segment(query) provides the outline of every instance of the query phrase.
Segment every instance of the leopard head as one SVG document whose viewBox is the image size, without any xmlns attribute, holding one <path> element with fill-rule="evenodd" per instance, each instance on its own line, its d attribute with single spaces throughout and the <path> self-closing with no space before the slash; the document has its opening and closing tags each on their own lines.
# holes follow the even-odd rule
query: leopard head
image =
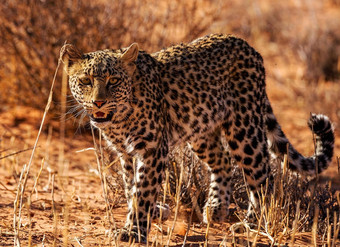
<svg viewBox="0 0 340 247">
<path fill-rule="evenodd" d="M 117 122 L 122 121 L 131 108 L 130 104 L 132 96 L 132 78 L 136 68 L 136 62 L 139 51 L 138 45 L 135 43 L 128 48 L 121 50 L 105 50 L 82 54 L 74 45 L 65 45 L 62 51 L 62 59 L 65 64 L 65 68 L 69 77 L 69 86 L 72 93 L 77 102 L 81 104 L 90 118 L 92 125 L 99 128 L 105 128 L 113 122 Z"/>
</svg>

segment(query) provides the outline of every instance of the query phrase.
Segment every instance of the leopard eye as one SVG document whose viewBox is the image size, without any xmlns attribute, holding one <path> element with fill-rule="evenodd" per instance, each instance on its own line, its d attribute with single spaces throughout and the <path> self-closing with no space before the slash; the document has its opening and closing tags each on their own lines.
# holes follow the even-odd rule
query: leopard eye
<svg viewBox="0 0 340 247">
<path fill-rule="evenodd" d="M 109 86 L 117 86 L 119 83 L 119 79 L 114 77 L 110 77 L 112 78 L 109 78 L 108 83 Z"/>
<path fill-rule="evenodd" d="M 92 82 L 90 78 L 89 77 L 85 77 L 80 79 L 79 79 L 81 84 L 87 86 L 93 85 L 92 84 Z"/>
</svg>

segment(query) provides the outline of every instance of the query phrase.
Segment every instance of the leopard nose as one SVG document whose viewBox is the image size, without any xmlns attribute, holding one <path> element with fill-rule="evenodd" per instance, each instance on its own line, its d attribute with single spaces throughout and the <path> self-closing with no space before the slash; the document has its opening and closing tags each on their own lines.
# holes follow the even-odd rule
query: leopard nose
<svg viewBox="0 0 340 247">
<path fill-rule="evenodd" d="M 106 102 L 107 101 L 96 100 L 98 101 L 93 101 L 93 104 L 97 106 L 99 108 L 101 108 Z"/>
</svg>

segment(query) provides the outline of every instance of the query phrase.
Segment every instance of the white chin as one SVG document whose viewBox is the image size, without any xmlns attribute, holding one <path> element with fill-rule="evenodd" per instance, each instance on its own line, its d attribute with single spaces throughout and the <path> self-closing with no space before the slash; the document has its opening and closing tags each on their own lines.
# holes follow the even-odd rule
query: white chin
<svg viewBox="0 0 340 247">
<path fill-rule="evenodd" d="M 111 121 L 100 122 L 92 121 L 91 119 L 91 124 L 95 127 L 101 129 L 103 129 L 107 127 L 111 124 Z"/>
</svg>

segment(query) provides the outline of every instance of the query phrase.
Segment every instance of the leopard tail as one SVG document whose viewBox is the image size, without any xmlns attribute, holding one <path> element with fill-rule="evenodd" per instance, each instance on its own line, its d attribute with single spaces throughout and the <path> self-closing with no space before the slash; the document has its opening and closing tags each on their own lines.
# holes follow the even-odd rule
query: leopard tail
<svg viewBox="0 0 340 247">
<path fill-rule="evenodd" d="M 266 121 L 267 135 L 270 152 L 273 156 L 283 160 L 285 154 L 289 153 L 288 160 L 288 166 L 291 170 L 296 171 L 304 175 L 315 176 L 316 173 L 320 173 L 328 167 L 331 162 L 334 150 L 334 129 L 331 122 L 327 116 L 320 114 L 311 114 L 308 124 L 309 127 L 312 131 L 314 136 L 315 150 L 314 155 L 306 157 L 299 153 L 291 144 L 285 135 L 275 117 L 271 106 L 268 99 L 266 101 Z"/>
</svg>

